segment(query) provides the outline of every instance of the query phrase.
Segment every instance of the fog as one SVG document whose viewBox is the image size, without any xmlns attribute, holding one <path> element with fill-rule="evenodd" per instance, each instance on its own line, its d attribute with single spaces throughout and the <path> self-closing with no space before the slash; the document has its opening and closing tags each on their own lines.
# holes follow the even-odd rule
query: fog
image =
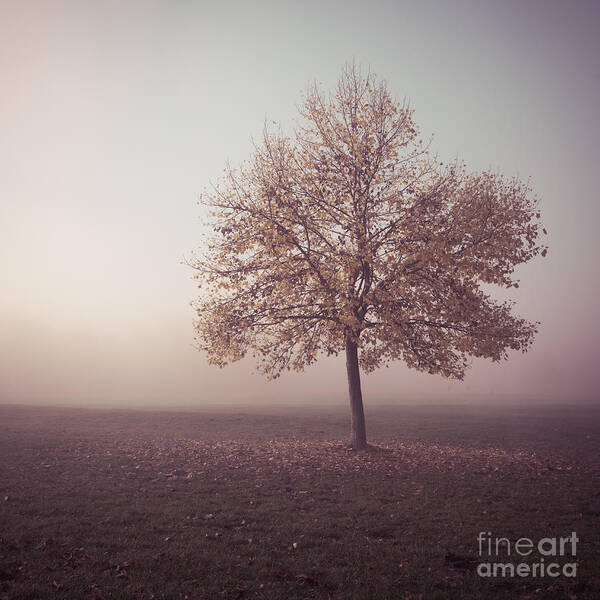
<svg viewBox="0 0 600 600">
<path fill-rule="evenodd" d="M 384 77 L 397 97 L 411 101 L 417 123 L 444 161 L 459 155 L 473 171 L 492 167 L 507 175 L 527 176 L 540 198 L 550 251 L 520 270 L 521 287 L 512 293 L 518 315 L 543 322 L 533 348 L 525 355 L 512 353 L 508 362 L 475 361 L 463 383 L 417 373 L 398 362 L 363 379 L 366 403 L 597 402 L 600 386 L 598 341 L 598 157 L 600 86 L 600 10 L 595 2 L 375 2 L 371 3 L 181 2 L 55 2 L 4 2 L 0 7 L 0 56 L 3 90 L 0 100 L 0 402 L 169 407 L 266 403 L 343 404 L 347 391 L 343 358 L 324 359 L 302 374 L 286 374 L 273 383 L 256 374 L 251 359 L 223 369 L 208 366 L 204 357 L 193 348 L 193 312 L 188 303 L 199 293 L 184 260 L 201 241 L 199 194 L 219 177 L 227 159 L 234 165 L 248 157 L 267 117 L 292 128 L 303 88 L 313 78 L 332 88 L 345 61 L 354 59 Z"/>
</svg>

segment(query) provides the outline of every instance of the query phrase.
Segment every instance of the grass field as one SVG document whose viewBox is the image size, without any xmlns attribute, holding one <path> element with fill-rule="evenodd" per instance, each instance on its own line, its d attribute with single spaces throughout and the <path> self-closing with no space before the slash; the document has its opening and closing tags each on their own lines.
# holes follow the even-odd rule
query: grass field
<svg viewBox="0 0 600 600">
<path fill-rule="evenodd" d="M 344 443 L 348 427 L 346 410 L 325 409 L 237 412 L 158 412 L 0 406 L 0 599 L 93 598 L 201 599 L 236 598 L 292 599 L 299 598 L 371 599 L 600 599 L 600 410 L 571 408 L 509 408 L 421 407 L 373 408 L 366 412 L 371 451 L 351 452 Z M 576 531 L 579 541 L 576 557 L 558 557 L 557 562 L 577 561 L 577 577 L 479 577 L 477 535 L 482 531 L 510 539 L 567 536 Z M 501 562 L 534 560 L 514 556 Z"/>
</svg>

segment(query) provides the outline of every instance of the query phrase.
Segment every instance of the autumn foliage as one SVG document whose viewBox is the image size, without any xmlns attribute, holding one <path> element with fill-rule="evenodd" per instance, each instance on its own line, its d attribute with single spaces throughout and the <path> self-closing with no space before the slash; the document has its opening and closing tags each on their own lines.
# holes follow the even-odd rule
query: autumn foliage
<svg viewBox="0 0 600 600">
<path fill-rule="evenodd" d="M 196 303 L 198 347 L 206 351 L 210 362 L 222 366 L 252 353 L 263 372 L 274 378 L 284 369 L 302 370 L 321 354 L 357 353 L 361 369 L 369 372 L 389 361 L 402 360 L 412 368 L 462 380 L 471 356 L 502 360 L 510 349 L 527 351 L 538 325 L 513 315 L 511 302 L 496 302 L 482 287 L 482 283 L 518 288 L 513 269 L 548 249 L 537 241 L 542 230 L 536 199 L 527 183 L 492 172 L 469 173 L 461 161 L 443 165 L 419 136 L 411 107 L 393 100 L 385 82 L 347 66 L 333 95 L 326 97 L 316 84 L 309 87 L 301 111 L 302 121 L 291 137 L 266 129 L 249 162 L 236 169 L 227 168 L 225 178 L 201 201 L 209 209 L 213 234 L 202 256 L 193 259 L 202 292 Z M 349 385 L 358 388 L 361 413 L 360 379 Z"/>
</svg>

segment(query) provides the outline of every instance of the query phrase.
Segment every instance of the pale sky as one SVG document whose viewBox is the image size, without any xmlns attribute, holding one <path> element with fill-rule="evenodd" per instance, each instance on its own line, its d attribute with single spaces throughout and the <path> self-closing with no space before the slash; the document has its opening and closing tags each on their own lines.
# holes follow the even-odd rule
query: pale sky
<svg viewBox="0 0 600 600">
<path fill-rule="evenodd" d="M 193 312 L 188 304 L 197 293 L 190 269 L 180 263 L 200 241 L 198 195 L 220 176 L 227 159 L 234 165 L 250 155 L 252 137 L 259 138 L 266 117 L 291 129 L 306 82 L 315 79 L 332 89 L 345 62 L 353 59 L 385 78 L 397 98 L 410 100 L 416 121 L 444 160 L 460 156 L 473 171 L 491 167 L 505 174 L 529 178 L 540 199 L 550 253 L 521 269 L 516 313 L 543 322 L 531 352 L 498 364 L 477 360 L 462 384 L 410 371 L 399 362 L 363 379 L 366 404 L 384 402 L 598 401 L 600 387 L 598 229 L 600 217 L 598 190 L 600 123 L 600 5 L 593 1 L 283 2 L 68 2 L 0 2 L 0 270 L 0 402 L 184 406 L 239 402 L 346 402 L 347 386 L 343 359 L 324 359 L 303 374 L 288 374 L 271 384 L 255 373 L 250 360 L 219 371 L 193 348 Z"/>
</svg>

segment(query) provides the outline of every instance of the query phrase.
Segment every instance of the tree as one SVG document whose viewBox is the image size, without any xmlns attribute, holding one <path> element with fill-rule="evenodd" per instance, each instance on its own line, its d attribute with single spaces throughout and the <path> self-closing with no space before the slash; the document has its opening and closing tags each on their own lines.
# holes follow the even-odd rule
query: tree
<svg viewBox="0 0 600 600">
<path fill-rule="evenodd" d="M 346 65 L 334 94 L 326 97 L 316 84 L 309 86 L 300 113 L 303 119 L 291 138 L 266 130 L 250 161 L 236 170 L 227 166 L 225 178 L 201 201 L 208 209 L 213 233 L 203 254 L 191 261 L 204 293 L 195 303 L 198 347 L 207 352 L 209 362 L 221 366 L 253 353 L 261 371 L 274 379 L 285 369 L 302 370 L 321 354 L 334 355 L 345 351 L 351 413 L 351 444 L 359 450 L 367 446 L 359 368 L 369 372 L 389 361 L 403 359 L 409 367 L 461 380 L 472 356 L 503 360 L 509 349 L 527 351 L 539 325 L 511 315 L 512 302 L 497 302 L 481 288 L 483 283 L 518 288 L 513 268 L 548 249 L 538 243 L 541 228 L 536 200 L 528 184 L 488 171 L 470 175 L 461 161 L 444 166 L 420 139 L 411 108 L 393 100 L 384 81 Z"/>
</svg>

